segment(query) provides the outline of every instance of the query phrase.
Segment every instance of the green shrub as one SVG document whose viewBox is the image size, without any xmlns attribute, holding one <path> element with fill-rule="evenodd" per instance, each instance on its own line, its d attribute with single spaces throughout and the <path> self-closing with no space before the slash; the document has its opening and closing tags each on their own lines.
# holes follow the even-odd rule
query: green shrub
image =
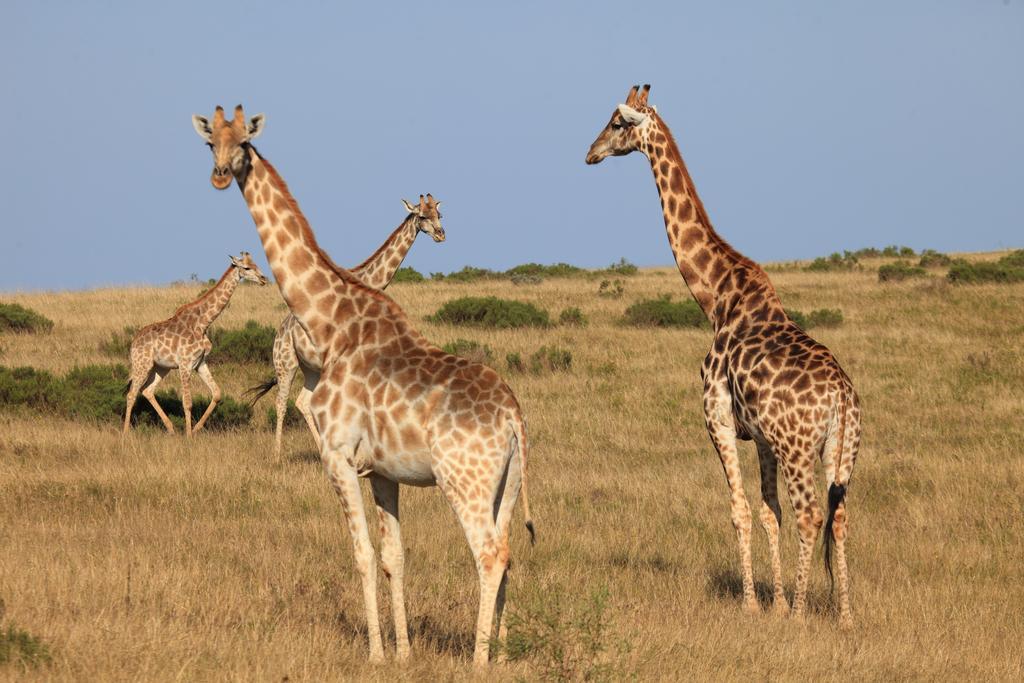
<svg viewBox="0 0 1024 683">
<path fill-rule="evenodd" d="M 1004 256 L 997 261 L 1004 266 L 1024 268 L 1024 249 L 1016 250 Z"/>
<path fill-rule="evenodd" d="M 50 410 L 55 408 L 58 402 L 57 393 L 59 381 L 48 372 L 29 367 L 6 368 L 0 365 L 0 407 L 9 406 L 23 406 L 36 410 Z"/>
<path fill-rule="evenodd" d="M 447 302 L 432 316 L 426 318 L 431 322 L 494 328 L 540 327 L 547 327 L 551 324 L 547 312 L 529 303 L 518 301 L 501 299 L 492 297 L 465 297 Z"/>
<path fill-rule="evenodd" d="M 840 309 L 816 309 L 807 314 L 795 309 L 784 309 L 789 318 L 800 327 L 805 330 L 815 327 L 837 327 L 843 323 L 844 317 Z"/>
<path fill-rule="evenodd" d="M 618 279 L 612 280 L 605 279 L 600 282 L 597 294 L 599 297 L 606 298 L 621 298 L 625 290 L 623 281 Z"/>
<path fill-rule="evenodd" d="M 509 371 L 519 373 L 525 372 L 525 366 L 520 353 L 516 352 L 506 354 L 506 364 L 509 370 Z"/>
<path fill-rule="evenodd" d="M 853 257 L 857 259 L 878 258 L 882 256 L 882 251 L 874 247 L 868 247 L 866 248 L 858 249 L 851 253 Z"/>
<path fill-rule="evenodd" d="M 493 363 L 494 357 L 491 349 L 487 345 L 482 345 L 475 341 L 460 338 L 446 344 L 441 347 L 443 351 L 450 354 L 459 356 L 475 362 L 489 365 Z"/>
<path fill-rule="evenodd" d="M 572 354 L 567 350 L 556 347 L 549 347 L 543 346 L 531 355 L 529 364 L 531 372 L 538 374 L 545 372 L 567 371 L 571 369 L 572 361 Z"/>
<path fill-rule="evenodd" d="M 927 249 L 921 252 L 920 259 L 918 263 L 918 267 L 925 268 L 946 267 L 951 265 L 953 261 L 948 255 L 931 249 Z"/>
<path fill-rule="evenodd" d="M 578 307 L 568 307 L 559 313 L 559 321 L 561 325 L 581 327 L 586 327 L 588 323 L 588 319 Z"/>
<path fill-rule="evenodd" d="M 515 274 L 510 277 L 513 285 L 534 285 L 543 283 L 543 278 L 537 275 L 523 274 Z"/>
<path fill-rule="evenodd" d="M 90 365 L 82 367 L 76 367 L 69 371 L 60 382 L 59 403 L 60 412 L 66 416 L 87 420 L 104 421 L 123 417 L 125 406 L 125 386 L 129 371 L 125 365 Z"/>
<path fill-rule="evenodd" d="M 897 261 L 897 262 L 880 266 L 878 270 L 878 278 L 879 282 L 896 282 L 905 280 L 911 278 L 923 277 L 927 276 L 927 271 L 922 267 L 918 266 L 914 266 L 905 261 Z"/>
<path fill-rule="evenodd" d="M 617 263 L 613 263 L 601 272 L 619 276 L 630 276 L 635 275 L 638 271 L 637 266 L 633 264 L 623 257 Z"/>
<path fill-rule="evenodd" d="M 680 302 L 672 302 L 670 295 L 664 295 L 658 298 L 639 301 L 625 310 L 625 324 L 641 327 L 647 326 L 664 327 L 686 327 L 695 328 L 708 326 L 707 319 L 697 303 L 691 299 Z"/>
<path fill-rule="evenodd" d="M 446 275 L 442 273 L 432 273 L 430 279 L 464 283 L 473 282 L 483 279 L 492 279 L 501 275 L 488 269 L 478 268 L 470 266 L 464 266 L 461 270 L 450 273 Z"/>
<path fill-rule="evenodd" d="M 424 282 L 426 278 L 418 271 L 410 267 L 400 267 L 395 273 L 392 279 L 392 282 L 399 283 L 417 283 Z"/>
<path fill-rule="evenodd" d="M 34 666 L 51 662 L 52 658 L 47 645 L 38 638 L 25 631 L 20 629 L 9 623 L 5 628 L 0 628 L 0 664 L 17 663 L 23 666 Z"/>
<path fill-rule="evenodd" d="M 845 251 L 841 254 L 835 252 L 826 257 L 818 257 L 803 269 L 806 271 L 811 272 L 848 271 L 856 269 L 859 265 L 858 258 L 851 252 Z"/>
<path fill-rule="evenodd" d="M 889 245 L 882 249 L 882 256 L 889 257 L 911 257 L 915 256 L 915 251 L 911 248 L 907 246 Z"/>
<path fill-rule="evenodd" d="M 35 311 L 15 303 L 0 303 L 0 332 L 8 331 L 26 333 L 50 332 L 53 327 L 53 322 Z"/>
<path fill-rule="evenodd" d="M 562 278 L 579 276 L 587 272 L 584 269 L 564 263 L 559 263 L 551 265 L 543 265 L 535 263 L 528 263 L 516 266 L 507 270 L 504 274 L 509 277 L 515 278 L 517 276 L 532 276 L 542 278 Z"/>
<path fill-rule="evenodd" d="M 1015 265 L 1015 257 L 1014 254 L 994 262 L 983 262 L 971 263 L 959 259 L 953 263 L 947 275 L 947 279 L 952 283 L 961 284 L 1000 283 L 1004 284 L 1024 281 L 1024 267 Z"/>
<path fill-rule="evenodd" d="M 260 325 L 256 320 L 248 320 L 243 329 L 219 329 L 211 331 L 209 335 L 213 348 L 208 357 L 211 363 L 227 362 L 271 364 L 273 360 L 273 345 L 277 330 L 270 326 Z"/>
<path fill-rule="evenodd" d="M 139 328 L 132 326 L 125 326 L 122 332 L 113 331 L 108 340 L 99 342 L 98 347 L 99 352 L 105 355 L 113 357 L 127 357 L 130 352 L 131 343 Z"/>
</svg>

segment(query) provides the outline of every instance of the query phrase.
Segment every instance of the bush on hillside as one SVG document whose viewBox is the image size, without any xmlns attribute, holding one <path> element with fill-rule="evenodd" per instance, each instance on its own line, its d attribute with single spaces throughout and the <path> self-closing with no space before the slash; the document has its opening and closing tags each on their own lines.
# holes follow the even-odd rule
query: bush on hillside
<svg viewBox="0 0 1024 683">
<path fill-rule="evenodd" d="M 410 267 L 400 267 L 395 273 L 391 282 L 398 283 L 417 283 L 424 282 L 426 279 L 420 272 Z"/>
<path fill-rule="evenodd" d="M 53 322 L 44 316 L 31 309 L 27 308 L 15 303 L 0 303 L 0 332 L 36 333 L 52 331 Z"/>
<path fill-rule="evenodd" d="M 618 276 L 630 276 L 635 275 L 638 271 L 638 267 L 623 257 L 617 262 L 598 272 Z"/>
<path fill-rule="evenodd" d="M 597 293 L 599 297 L 606 298 L 620 298 L 624 293 L 625 289 L 623 281 L 618 279 L 612 280 L 604 279 L 599 285 Z"/>
<path fill-rule="evenodd" d="M 878 278 L 879 282 L 897 282 L 913 278 L 923 277 L 927 276 L 927 272 L 922 266 L 914 266 L 905 261 L 897 261 L 897 262 L 880 266 L 878 270 Z"/>
<path fill-rule="evenodd" d="M 0 366 L 0 407 L 15 406 L 23 406 L 36 410 L 44 411 L 56 408 L 57 402 L 55 388 L 58 381 L 51 373 L 30 367 L 23 367 L 11 368 Z"/>
<path fill-rule="evenodd" d="M 559 316 L 559 321 L 561 325 L 567 326 L 586 327 L 588 323 L 588 320 L 584 313 L 577 307 L 569 307 L 562 310 Z"/>
<path fill-rule="evenodd" d="M 139 328 L 132 326 L 125 326 L 122 332 L 114 331 L 108 340 L 100 341 L 98 345 L 99 352 L 110 357 L 125 357 L 129 356 L 131 343 Z"/>
<path fill-rule="evenodd" d="M 551 325 L 547 312 L 529 303 L 519 301 L 502 299 L 492 297 L 465 297 L 447 302 L 432 316 L 426 318 L 432 322 L 471 326 L 497 328 L 537 327 L 547 327 Z"/>
<path fill-rule="evenodd" d="M 440 347 L 444 352 L 462 357 L 474 362 L 490 365 L 493 364 L 494 358 L 492 350 L 487 345 L 482 345 L 476 341 L 459 338 Z"/>
<path fill-rule="evenodd" d="M 946 267 L 952 264 L 953 259 L 943 253 L 930 249 L 922 251 L 919 259 L 918 266 L 924 268 Z"/>
<path fill-rule="evenodd" d="M 993 262 L 991 261 L 971 263 L 961 259 L 956 260 L 952 265 L 947 275 L 949 282 L 957 284 L 999 283 L 1004 284 L 1024 281 L 1024 250 L 1018 250 Z"/>
<path fill-rule="evenodd" d="M 889 245 L 882 249 L 882 256 L 887 257 L 898 257 L 907 258 L 915 256 L 915 250 L 907 246 Z"/>
<path fill-rule="evenodd" d="M 226 362 L 271 364 L 273 359 L 273 345 L 277 330 L 270 326 L 260 324 L 254 320 L 248 320 L 243 329 L 221 329 L 211 330 L 208 335 L 213 346 L 208 358 L 213 363 Z"/>
<path fill-rule="evenodd" d="M 492 279 L 501 275 L 488 269 L 478 268 L 466 265 L 461 270 L 450 273 L 446 275 L 439 272 L 431 274 L 431 279 L 435 280 L 462 283 L 466 283 L 473 282 L 484 279 Z"/>
<path fill-rule="evenodd" d="M 530 356 L 529 366 L 531 371 L 535 374 L 539 374 L 546 372 L 567 371 L 571 369 L 572 361 L 572 354 L 567 350 L 556 347 L 549 347 L 543 346 Z"/>
<path fill-rule="evenodd" d="M 632 305 L 626 309 L 624 322 L 629 325 L 641 327 L 672 327 L 693 328 L 708 327 L 707 319 L 697 303 L 691 299 L 679 302 L 672 302 L 670 295 L 664 295 L 656 299 L 643 300 Z"/>
<path fill-rule="evenodd" d="M 784 309 L 789 318 L 800 327 L 805 330 L 815 327 L 837 327 L 843 323 L 844 317 L 840 309 L 816 309 L 806 314 L 800 310 L 792 309 Z"/>
<path fill-rule="evenodd" d="M 535 263 L 529 263 L 516 266 L 505 271 L 504 275 L 514 278 L 517 276 L 532 276 L 542 278 L 559 278 L 574 277 L 586 273 L 584 269 L 564 263 L 560 263 L 549 265 L 543 265 Z"/>
<path fill-rule="evenodd" d="M 818 257 L 808 265 L 804 267 L 804 271 L 813 272 L 848 271 L 856 269 L 859 265 L 858 258 L 851 252 L 845 251 L 841 254 L 835 252 L 826 257 Z"/>
<path fill-rule="evenodd" d="M 519 352 L 511 352 L 506 355 L 506 364 L 510 372 L 521 373 L 525 371 L 525 365 Z"/>
</svg>

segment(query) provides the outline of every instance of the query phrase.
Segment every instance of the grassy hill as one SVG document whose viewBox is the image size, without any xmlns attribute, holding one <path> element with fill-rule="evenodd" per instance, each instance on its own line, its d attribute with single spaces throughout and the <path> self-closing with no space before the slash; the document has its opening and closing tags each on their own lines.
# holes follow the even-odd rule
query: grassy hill
<svg viewBox="0 0 1024 683">
<path fill-rule="evenodd" d="M 849 553 L 855 629 L 839 631 L 818 548 L 814 561 L 806 622 L 741 612 L 737 551 L 724 477 L 702 423 L 699 367 L 712 339 L 709 329 L 634 328 L 620 323 L 626 308 L 642 299 L 687 297 L 674 269 L 646 269 L 623 279 L 620 296 L 599 295 L 599 279 L 550 278 L 513 287 L 508 280 L 429 280 L 388 289 L 425 335 L 439 345 L 463 338 L 488 348 L 523 405 L 531 435 L 530 494 L 539 543 L 531 549 L 520 523 L 514 523 L 509 606 L 533 647 L 526 659 L 491 670 L 496 679 L 534 679 L 554 671 L 579 675 L 597 664 L 613 679 L 631 673 L 642 679 L 1020 679 L 1024 585 L 1021 580 L 1024 483 L 1024 284 L 952 285 L 938 272 L 897 283 L 879 283 L 876 259 L 870 268 L 811 273 L 789 263 L 769 270 L 788 309 L 839 309 L 843 324 L 810 332 L 833 350 L 861 393 L 865 436 L 849 494 Z M 192 443 L 145 426 L 122 442 L 116 422 L 95 424 L 0 407 L 0 628 L 12 623 L 45 644 L 50 660 L 33 665 L 0 662 L 0 677 L 17 674 L 42 680 L 326 680 L 353 677 L 443 679 L 470 677 L 477 578 L 462 532 L 437 489 L 402 489 L 407 599 L 414 655 L 406 666 L 369 667 L 360 587 L 341 510 L 303 428 L 285 432 L 286 462 L 273 463 L 273 436 L 263 416 L 266 401 L 248 429 L 200 434 Z M 200 285 L 3 295 L 52 319 L 51 332 L 0 335 L 0 366 L 34 366 L 58 375 L 85 364 L 112 362 L 99 348 L 114 333 L 166 317 L 200 291 Z M 447 301 L 466 296 L 514 297 L 552 313 L 579 307 L 588 324 L 512 329 L 459 328 L 424 320 Z M 249 319 L 276 326 L 287 313 L 275 287 L 241 287 L 217 326 L 238 329 Z M 528 356 L 542 346 L 571 350 L 570 370 L 510 373 L 503 362 L 510 353 Z M 236 396 L 271 373 L 270 366 L 232 363 L 211 368 L 227 394 Z M 784 583 L 792 591 L 797 544 L 792 512 L 782 492 Z M 768 600 L 770 573 L 764 536 L 755 523 L 753 550 L 758 591 Z M 755 511 L 759 503 L 756 455 L 750 444 L 741 444 L 747 495 Z M 540 643 L 545 623 L 553 624 L 571 658 L 561 661 Z M 386 632 L 391 623 L 384 577 L 380 605 Z"/>
</svg>

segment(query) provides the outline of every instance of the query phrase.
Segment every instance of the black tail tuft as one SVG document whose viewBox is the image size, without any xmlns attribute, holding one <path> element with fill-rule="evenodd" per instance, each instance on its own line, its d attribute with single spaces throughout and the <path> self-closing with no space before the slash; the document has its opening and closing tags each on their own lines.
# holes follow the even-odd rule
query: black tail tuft
<svg viewBox="0 0 1024 683">
<path fill-rule="evenodd" d="M 828 493 L 828 509 L 827 520 L 825 525 L 823 550 L 825 567 L 830 583 L 830 593 L 834 588 L 834 580 L 831 561 L 832 547 L 834 542 L 833 523 L 836 511 L 838 507 L 844 500 L 846 493 L 846 489 L 845 485 L 832 483 L 829 488 Z"/>
<path fill-rule="evenodd" d="M 245 391 L 243 395 L 250 396 L 249 405 L 254 407 L 255 403 L 279 383 L 276 376 L 268 380 Z"/>
<path fill-rule="evenodd" d="M 531 546 L 535 545 L 536 535 L 535 529 L 532 520 L 528 520 L 524 523 L 530 535 Z"/>
</svg>

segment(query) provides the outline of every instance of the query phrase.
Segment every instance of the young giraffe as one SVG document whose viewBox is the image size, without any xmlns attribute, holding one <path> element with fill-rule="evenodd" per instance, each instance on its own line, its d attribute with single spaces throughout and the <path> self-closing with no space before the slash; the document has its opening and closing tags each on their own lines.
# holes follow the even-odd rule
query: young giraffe
<svg viewBox="0 0 1024 683">
<path fill-rule="evenodd" d="M 221 393 L 206 363 L 206 357 L 213 346 L 206 334 L 208 328 L 226 307 L 239 282 L 244 279 L 264 285 L 268 282 L 248 252 L 242 252 L 240 257 L 230 256 L 231 264 L 217 283 L 195 301 L 179 307 L 171 318 L 144 327 L 133 336 L 130 349 L 131 375 L 128 391 L 123 433 L 129 433 L 131 414 L 139 392 L 148 399 L 170 434 L 174 432 L 173 425 L 156 400 L 155 391 L 161 380 L 174 368 L 179 369 L 182 392 L 186 434 L 189 438 L 203 427 L 221 397 Z M 191 411 L 191 375 L 195 369 L 212 393 L 211 402 L 193 430 Z"/>
<path fill-rule="evenodd" d="M 247 121 L 240 105 L 229 122 L 219 106 L 212 121 L 194 115 L 192 124 L 212 149 L 215 163 L 211 181 L 215 188 L 225 189 L 236 179 L 251 213 L 281 293 L 323 360 L 324 370 L 310 402 L 321 441 L 321 464 L 340 498 L 354 542 L 355 563 L 361 576 L 372 662 L 384 659 L 376 595 L 376 561 L 370 542 L 358 477 L 370 478 L 380 524 L 382 567 L 390 579 L 398 658 L 408 658 L 409 648 L 403 593 L 403 556 L 398 513 L 399 484 L 439 487 L 461 523 L 476 561 L 480 592 L 474 663 L 486 665 L 495 615 L 504 636 L 504 598 L 509 562 L 509 522 L 521 487 L 527 527 L 533 537 L 526 491 L 527 447 L 524 422 L 515 396 L 494 370 L 444 352 L 428 343 L 413 327 L 397 303 L 338 266 L 322 251 L 299 207 L 275 169 L 250 144 L 265 124 L 262 114 Z"/>
<path fill-rule="evenodd" d="M 252 405 L 276 385 L 278 389 L 276 405 L 275 454 L 277 460 L 281 459 L 283 426 L 291 384 L 297 370 L 301 368 L 304 382 L 295 403 L 310 429 L 319 451 L 320 441 L 309 405 L 310 398 L 322 371 L 323 363 L 312 342 L 293 314 L 289 313 L 280 326 L 275 339 L 273 349 L 274 378 L 250 390 Z M 413 205 L 403 199 L 403 204 L 409 213 L 407 217 L 372 255 L 349 271 L 370 287 L 381 290 L 388 286 L 420 232 L 428 233 L 435 242 L 444 242 L 445 236 L 440 222 L 439 203 L 429 193 L 425 198 L 421 194 L 419 205 Z"/>
<path fill-rule="evenodd" d="M 845 547 L 847 516 L 844 499 L 860 441 L 860 408 L 851 382 L 829 350 L 806 334 L 787 315 L 764 269 L 737 252 L 714 231 L 670 131 L 648 100 L 649 84 L 640 93 L 635 86 L 591 147 L 585 162 L 591 164 L 639 150 L 649 159 L 660 195 L 669 242 L 684 281 L 714 328 L 714 343 L 702 366 L 706 427 L 719 454 L 731 493 L 731 517 L 739 539 L 745 609 L 757 612 L 750 553 L 751 511 L 742 487 L 736 440 L 754 440 L 760 461 L 762 505 L 759 516 L 770 545 L 776 610 L 785 611 L 778 540 L 781 512 L 777 495 L 777 468 L 780 462 L 797 519 L 800 545 L 793 614 L 803 616 L 811 555 L 823 519 L 815 497 L 813 470 L 815 457 L 822 458 L 828 489 L 828 518 L 825 530 L 825 565 L 831 578 L 831 545 L 835 545 L 839 586 L 840 623 L 851 624 Z"/>
</svg>

